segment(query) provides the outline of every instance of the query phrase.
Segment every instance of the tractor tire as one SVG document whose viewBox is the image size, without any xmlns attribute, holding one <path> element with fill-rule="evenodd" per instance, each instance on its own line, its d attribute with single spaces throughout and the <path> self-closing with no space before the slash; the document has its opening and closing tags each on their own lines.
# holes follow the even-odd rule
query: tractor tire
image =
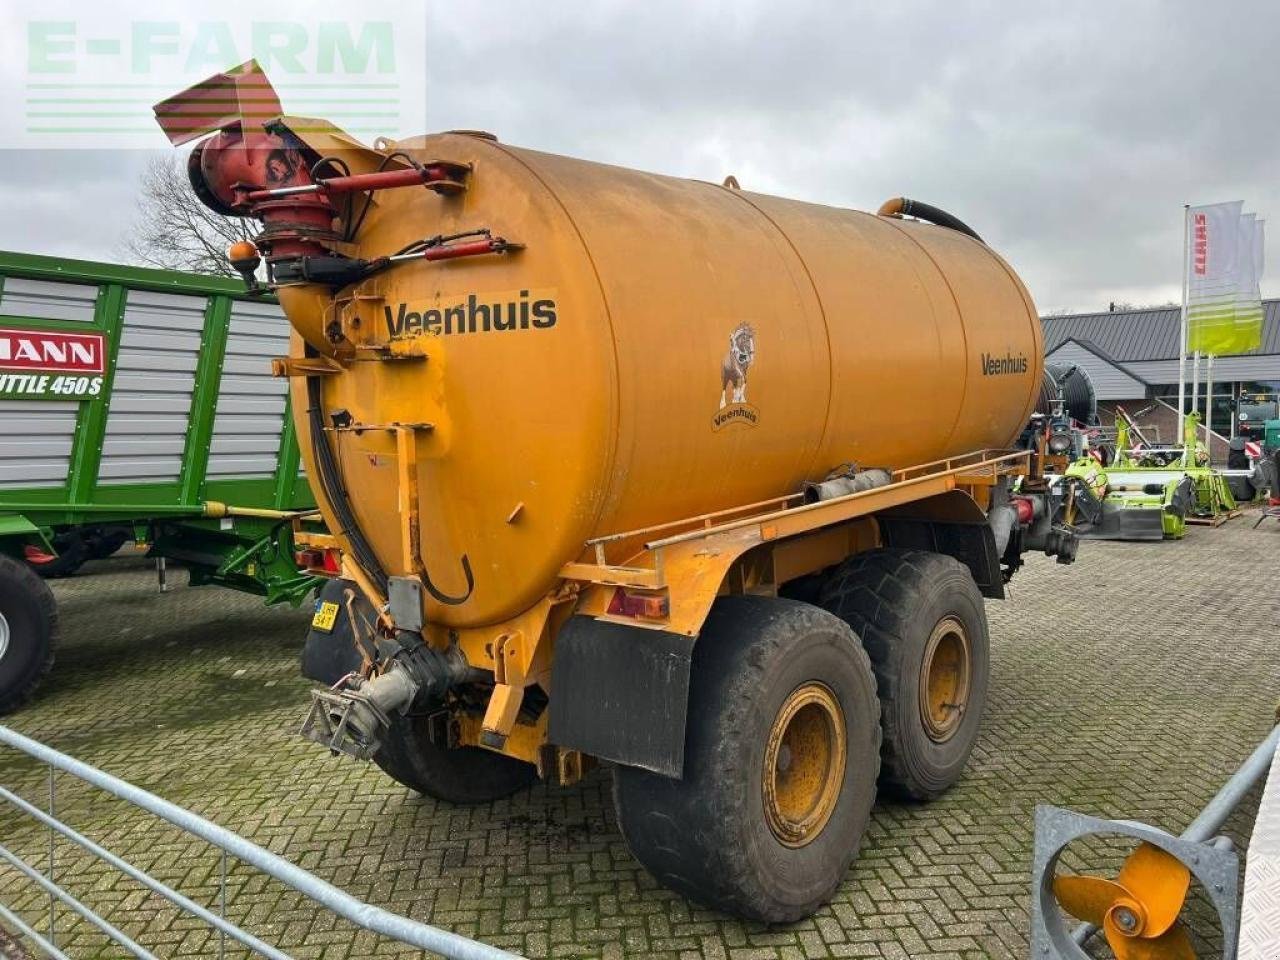
<svg viewBox="0 0 1280 960">
<path fill-rule="evenodd" d="M 531 784 L 538 777 L 535 766 L 480 748 L 442 748 L 431 741 L 425 716 L 396 716 L 372 760 L 390 777 L 409 788 L 442 801 L 462 805 L 480 804 L 505 797 Z M 355 645 L 355 635 L 345 602 L 346 591 L 354 589 L 360 609 L 372 619 L 373 611 L 351 581 L 335 579 L 326 582 L 317 596 L 317 607 L 326 602 L 338 603 L 339 611 L 330 630 L 310 628 L 302 656 L 302 675 L 329 686 L 361 666 L 362 659 Z"/>
<path fill-rule="evenodd" d="M 633 767 L 615 767 L 614 798 L 618 824 L 631 852 L 662 884 L 715 909 L 766 923 L 792 922 L 808 916 L 831 898 L 857 853 L 874 802 L 880 738 L 875 684 L 866 655 L 846 625 L 813 605 L 786 599 L 732 595 L 716 601 L 694 649 L 682 780 Z"/>
<path fill-rule="evenodd" d="M 384 772 L 399 783 L 427 796 L 455 805 L 477 805 L 506 797 L 532 784 L 537 778 L 537 767 L 507 756 L 477 747 L 444 748 L 432 743 L 428 734 L 426 718 L 421 716 L 398 716 L 394 720 L 373 760 Z"/>
<path fill-rule="evenodd" d="M 830 576 L 822 591 L 821 605 L 850 625 L 868 653 L 876 678 L 881 706 L 881 787 L 900 798 L 929 801 L 959 780 L 978 737 L 989 681 L 989 635 L 983 600 L 968 568 L 950 556 L 929 552 L 887 548 L 868 551 L 849 558 Z"/>
<path fill-rule="evenodd" d="M 55 535 L 53 539 L 54 554 L 49 554 L 38 548 L 30 547 L 26 550 L 25 557 L 27 564 L 43 579 L 59 579 L 74 575 L 89 558 L 89 550 L 84 540 L 76 530 Z"/>
<path fill-rule="evenodd" d="M 27 701 L 53 667 L 58 629 L 56 601 L 47 584 L 24 563 L 0 554 L 0 714 L 10 713 Z"/>
</svg>

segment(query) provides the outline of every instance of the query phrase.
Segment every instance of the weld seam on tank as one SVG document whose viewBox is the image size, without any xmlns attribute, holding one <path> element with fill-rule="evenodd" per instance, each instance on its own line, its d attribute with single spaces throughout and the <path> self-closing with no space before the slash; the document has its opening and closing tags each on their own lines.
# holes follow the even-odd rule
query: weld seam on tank
<svg viewBox="0 0 1280 960">
<path fill-rule="evenodd" d="M 1043 331 L 1036 308 L 1025 285 L 1001 255 L 988 247 L 993 257 L 1013 283 L 1022 298 L 1027 309 L 1034 347 L 1030 359 L 1032 364 L 1039 365 L 1043 377 L 1044 359 L 1044 346 Z M 1032 393 L 1020 422 L 1025 424 L 1035 411 L 1037 394 Z"/>
<path fill-rule="evenodd" d="M 534 167 L 495 138 L 487 143 L 489 147 L 498 151 L 525 170 L 546 192 L 572 228 L 590 267 L 609 327 L 610 341 L 612 345 L 612 388 L 609 392 L 612 405 L 610 420 L 612 425 L 608 456 L 602 476 L 614 476 L 619 456 L 619 437 L 621 433 L 621 391 L 622 373 L 620 367 L 621 351 L 617 340 L 616 327 L 602 276 L 583 231 L 559 195 Z M 620 489 L 613 494 L 614 501 L 606 501 L 603 497 L 592 522 L 592 529 L 599 529 L 603 519 L 617 505 L 616 501 L 622 494 Z"/>
<path fill-rule="evenodd" d="M 834 349 L 826 306 L 808 264 L 790 236 L 771 216 L 742 192 L 740 188 L 734 189 L 721 186 L 720 190 L 728 192 L 742 200 L 768 222 L 783 239 L 799 264 L 809 282 L 822 322 L 826 346 L 827 376 L 826 404 L 824 412 L 822 430 L 808 465 L 803 471 L 803 476 L 810 476 L 819 470 L 829 469 L 829 465 L 818 464 L 818 459 L 828 447 L 829 432 L 832 422 L 832 407 L 835 395 L 835 382 Z"/>
<path fill-rule="evenodd" d="M 881 217 L 885 221 L 918 248 L 941 278 L 951 298 L 957 317 L 961 321 L 958 325 L 963 344 L 962 351 L 966 359 L 963 369 L 962 391 L 946 441 L 946 448 L 951 450 L 964 413 L 969 389 L 970 367 L 968 362 L 969 354 L 969 341 L 967 325 L 964 321 L 965 314 L 961 307 L 959 299 L 946 272 L 925 246 L 910 233 L 896 217 Z M 939 318 L 935 315 L 935 330 Z"/>
</svg>

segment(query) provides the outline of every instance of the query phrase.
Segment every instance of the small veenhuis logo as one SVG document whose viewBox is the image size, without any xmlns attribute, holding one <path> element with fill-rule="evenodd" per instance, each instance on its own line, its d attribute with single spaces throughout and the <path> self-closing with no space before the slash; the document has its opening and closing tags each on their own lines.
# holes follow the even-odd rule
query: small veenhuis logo
<svg viewBox="0 0 1280 960">
<path fill-rule="evenodd" d="M 740 324 L 730 333 L 728 349 L 721 362 L 720 378 L 722 389 L 718 411 L 713 418 L 713 429 L 717 431 L 733 423 L 740 423 L 755 426 L 759 420 L 759 410 L 747 402 L 747 383 L 748 373 L 755 359 L 756 348 L 753 328 L 746 322 Z"/>
<path fill-rule="evenodd" d="M 982 352 L 981 357 L 981 371 L 984 376 L 1010 375 L 1025 374 L 1029 366 L 1027 357 L 1022 354 L 1015 356 L 1008 352 L 1002 357 Z"/>
</svg>

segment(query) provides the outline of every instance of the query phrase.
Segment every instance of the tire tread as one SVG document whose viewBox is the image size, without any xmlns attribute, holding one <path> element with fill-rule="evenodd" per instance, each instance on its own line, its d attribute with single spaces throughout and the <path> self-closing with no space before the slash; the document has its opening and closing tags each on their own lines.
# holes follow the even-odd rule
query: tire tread
<svg viewBox="0 0 1280 960">
<path fill-rule="evenodd" d="M 0 589 L 11 589 L 29 594 L 35 602 L 37 615 L 43 619 L 47 625 L 46 650 L 38 665 L 26 678 L 9 690 L 0 690 L 0 715 L 14 712 L 30 700 L 39 686 L 50 673 L 54 665 L 59 637 L 59 624 L 56 600 L 47 583 L 25 562 L 0 553 Z"/>
<path fill-rule="evenodd" d="M 945 572 L 961 571 L 970 577 L 968 568 L 951 556 L 925 551 L 882 547 L 852 556 L 831 575 L 821 592 L 821 606 L 845 620 L 861 640 L 875 676 L 882 707 L 881 783 L 897 795 L 915 799 L 931 799 L 942 791 L 923 790 L 912 775 L 900 748 L 902 735 L 898 728 L 896 705 L 902 694 L 894 651 L 908 624 L 912 603 L 925 585 Z"/>
<path fill-rule="evenodd" d="M 798 623 L 829 616 L 814 605 L 784 599 L 736 596 L 718 601 L 696 646 L 684 780 L 677 780 L 629 767 L 615 767 L 614 808 L 628 848 L 661 883 L 691 898 L 740 916 L 774 923 L 807 916 L 829 897 L 831 890 L 798 907 L 777 902 L 768 890 L 759 885 L 742 850 L 729 840 L 726 825 L 744 819 L 747 793 L 742 785 L 754 782 L 752 772 L 739 767 L 750 751 L 743 747 L 752 732 L 755 706 L 746 691 L 760 688 L 786 648 L 791 633 Z M 849 647 L 868 681 L 872 677 L 867 653 L 854 642 Z M 878 751 L 871 749 L 867 758 L 869 783 L 874 784 L 878 769 Z M 720 777 L 715 789 L 698 774 L 714 770 Z M 699 715 L 716 718 L 714 723 L 697 724 L 694 705 Z M 879 739 L 878 718 L 873 709 L 869 718 Z M 700 758 L 703 770 L 689 769 Z M 858 762 L 851 743 L 850 763 Z M 857 856 L 856 842 L 849 857 Z"/>
</svg>

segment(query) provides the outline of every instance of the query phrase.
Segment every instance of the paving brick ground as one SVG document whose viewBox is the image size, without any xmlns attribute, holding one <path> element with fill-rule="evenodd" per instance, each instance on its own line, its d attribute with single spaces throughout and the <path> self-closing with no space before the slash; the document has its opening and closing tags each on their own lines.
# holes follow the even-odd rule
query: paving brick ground
<svg viewBox="0 0 1280 960">
<path fill-rule="evenodd" d="M 1026 957 L 1032 810 L 1041 801 L 1181 829 L 1267 729 L 1280 693 L 1278 661 L 1280 523 L 1252 531 L 1250 517 L 1215 531 L 1196 527 L 1182 543 L 1086 544 L 1071 569 L 1035 558 L 1013 583 L 1011 601 L 990 604 L 995 664 L 987 720 L 967 776 L 950 794 L 927 806 L 881 803 L 863 849 L 833 903 L 809 921 L 777 930 L 748 925 L 692 906 L 656 885 L 629 857 L 614 822 L 606 770 L 569 789 L 541 786 L 495 805 L 461 810 L 416 797 L 368 766 L 329 756 L 296 738 L 308 686 L 296 673 L 306 613 L 263 609 L 252 597 L 180 585 L 161 597 L 143 560 L 115 558 L 57 585 L 64 641 L 55 672 L 34 703 L 8 721 L 13 727 L 225 824 L 372 903 L 539 957 L 792 958 L 836 957 L 993 958 Z M 62 777 L 58 809 L 79 829 L 212 905 L 220 865 L 216 853 Z M 229 893 L 234 916 L 301 957 L 410 956 L 304 904 L 289 891 L 233 863 Z M 216 937 L 128 881 L 119 881 L 60 842 L 56 860 L 71 889 L 163 956 L 216 956 Z M 3 844 L 38 863 L 47 854 L 45 834 L 0 810 Z M 44 771 L 0 753 L 0 781 L 35 801 L 45 798 Z M 0 867 L 0 896 L 30 919 L 43 918 L 47 903 L 7 867 Z M 59 923 L 74 956 L 116 956 L 96 936 L 61 913 Z M 1116 851 L 1102 846 L 1080 852 L 1075 866 L 1106 867 Z M 1238 841 L 1250 824 L 1253 801 L 1229 825 Z"/>
</svg>

